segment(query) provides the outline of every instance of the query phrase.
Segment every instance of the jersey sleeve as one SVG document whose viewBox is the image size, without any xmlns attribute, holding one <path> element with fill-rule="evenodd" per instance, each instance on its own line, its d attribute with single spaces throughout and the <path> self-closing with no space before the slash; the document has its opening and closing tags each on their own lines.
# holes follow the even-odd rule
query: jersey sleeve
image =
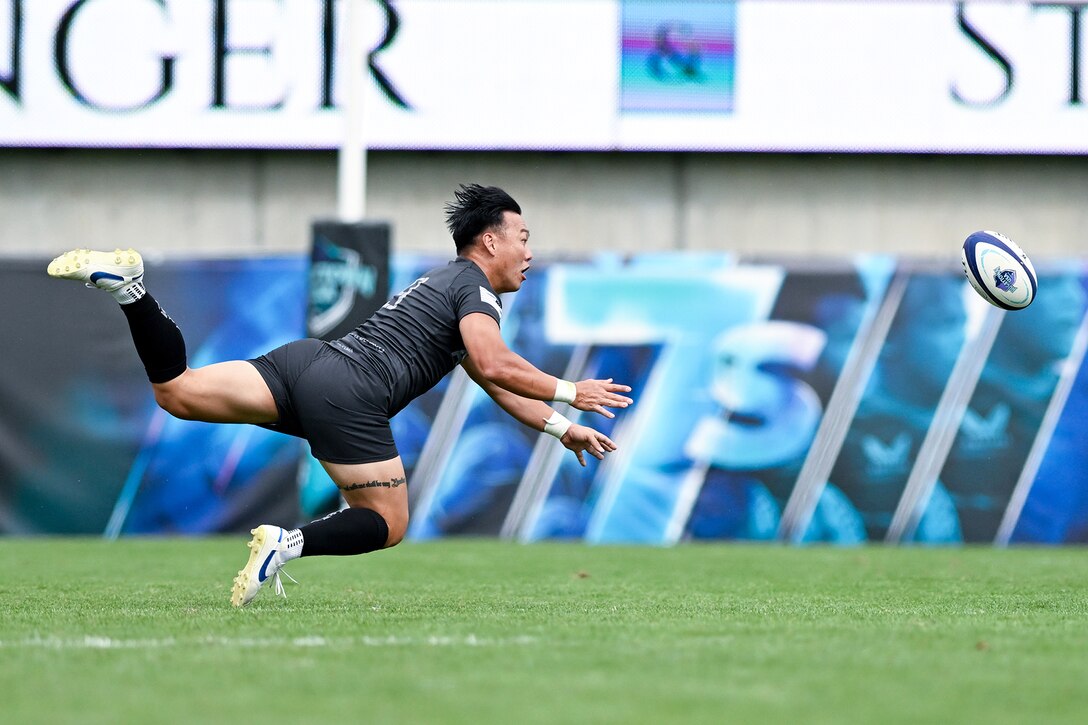
<svg viewBox="0 0 1088 725">
<path fill-rule="evenodd" d="M 480 312 L 488 314 L 501 326 L 502 310 L 501 299 L 493 292 L 486 278 L 481 274 L 472 274 L 467 271 L 458 275 L 450 291 L 455 314 L 458 321 L 470 313 Z"/>
</svg>

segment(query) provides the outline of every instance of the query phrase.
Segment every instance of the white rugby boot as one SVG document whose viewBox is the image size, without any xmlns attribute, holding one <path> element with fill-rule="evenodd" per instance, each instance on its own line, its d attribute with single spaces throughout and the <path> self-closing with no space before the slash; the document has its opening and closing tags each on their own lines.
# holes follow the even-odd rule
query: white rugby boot
<svg viewBox="0 0 1088 725">
<path fill-rule="evenodd" d="M 138 299 L 143 296 L 144 291 L 141 282 L 144 272 L 144 267 L 141 255 L 133 249 L 122 250 L 118 249 L 108 252 L 79 248 L 67 252 L 57 257 L 48 265 L 47 272 L 51 277 L 81 281 L 88 287 L 101 289 L 111 293 L 121 303 Z"/>
<path fill-rule="evenodd" d="M 289 531 L 280 527 L 272 525 L 261 525 L 251 530 L 252 538 L 247 544 L 250 554 L 247 564 L 238 573 L 233 582 L 231 602 L 234 607 L 241 607 L 250 602 L 257 594 L 265 583 L 272 580 L 276 595 L 287 596 L 280 578 L 281 574 L 296 583 L 292 576 L 280 570 L 287 560 Z"/>
</svg>

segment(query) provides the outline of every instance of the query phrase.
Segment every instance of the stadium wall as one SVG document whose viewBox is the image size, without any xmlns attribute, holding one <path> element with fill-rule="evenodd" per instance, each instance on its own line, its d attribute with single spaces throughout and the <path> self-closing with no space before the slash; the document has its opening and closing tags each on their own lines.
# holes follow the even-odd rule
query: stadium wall
<svg viewBox="0 0 1088 725">
<path fill-rule="evenodd" d="M 1088 227 L 1088 165 L 1080 156 L 872 155 L 691 153 L 397 152 L 371 152 L 367 205 L 369 216 L 393 222 L 395 250 L 447 254 L 452 247 L 443 226 L 442 206 L 458 182 L 475 181 L 505 186 L 525 207 L 537 256 L 548 258 L 601 250 L 632 253 L 654 250 L 717 250 L 745 255 L 842 257 L 861 252 L 886 252 L 914 257 L 952 257 L 963 236 L 979 228 L 999 229 L 1020 242 L 1035 259 L 1086 252 L 1083 230 Z M 0 149 L 0 254 L 49 256 L 70 245 L 132 245 L 169 256 L 299 253 L 308 249 L 312 219 L 331 216 L 336 210 L 336 154 L 320 151 L 20 149 Z"/>
</svg>

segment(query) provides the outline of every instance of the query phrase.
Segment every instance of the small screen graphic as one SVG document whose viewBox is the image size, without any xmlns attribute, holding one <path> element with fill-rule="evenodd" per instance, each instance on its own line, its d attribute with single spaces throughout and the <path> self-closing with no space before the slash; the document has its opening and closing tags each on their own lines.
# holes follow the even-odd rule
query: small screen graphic
<svg viewBox="0 0 1088 725">
<path fill-rule="evenodd" d="M 734 104 L 736 7 L 734 2 L 708 2 L 697 0 L 664 3 L 645 0 L 625 0 L 622 5 L 621 22 L 621 110 L 625 112 L 697 112 L 730 113 Z"/>
</svg>

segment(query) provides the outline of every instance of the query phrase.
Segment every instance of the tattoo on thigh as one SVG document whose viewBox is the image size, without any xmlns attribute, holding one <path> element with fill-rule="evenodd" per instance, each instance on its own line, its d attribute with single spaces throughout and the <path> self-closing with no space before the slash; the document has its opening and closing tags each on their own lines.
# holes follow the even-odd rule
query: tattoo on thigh
<svg viewBox="0 0 1088 725">
<path fill-rule="evenodd" d="M 396 477 L 390 480 L 384 481 L 375 480 L 341 485 L 337 484 L 340 489 L 344 491 L 349 491 L 370 488 L 397 488 L 406 483 L 406 477 Z"/>
</svg>

